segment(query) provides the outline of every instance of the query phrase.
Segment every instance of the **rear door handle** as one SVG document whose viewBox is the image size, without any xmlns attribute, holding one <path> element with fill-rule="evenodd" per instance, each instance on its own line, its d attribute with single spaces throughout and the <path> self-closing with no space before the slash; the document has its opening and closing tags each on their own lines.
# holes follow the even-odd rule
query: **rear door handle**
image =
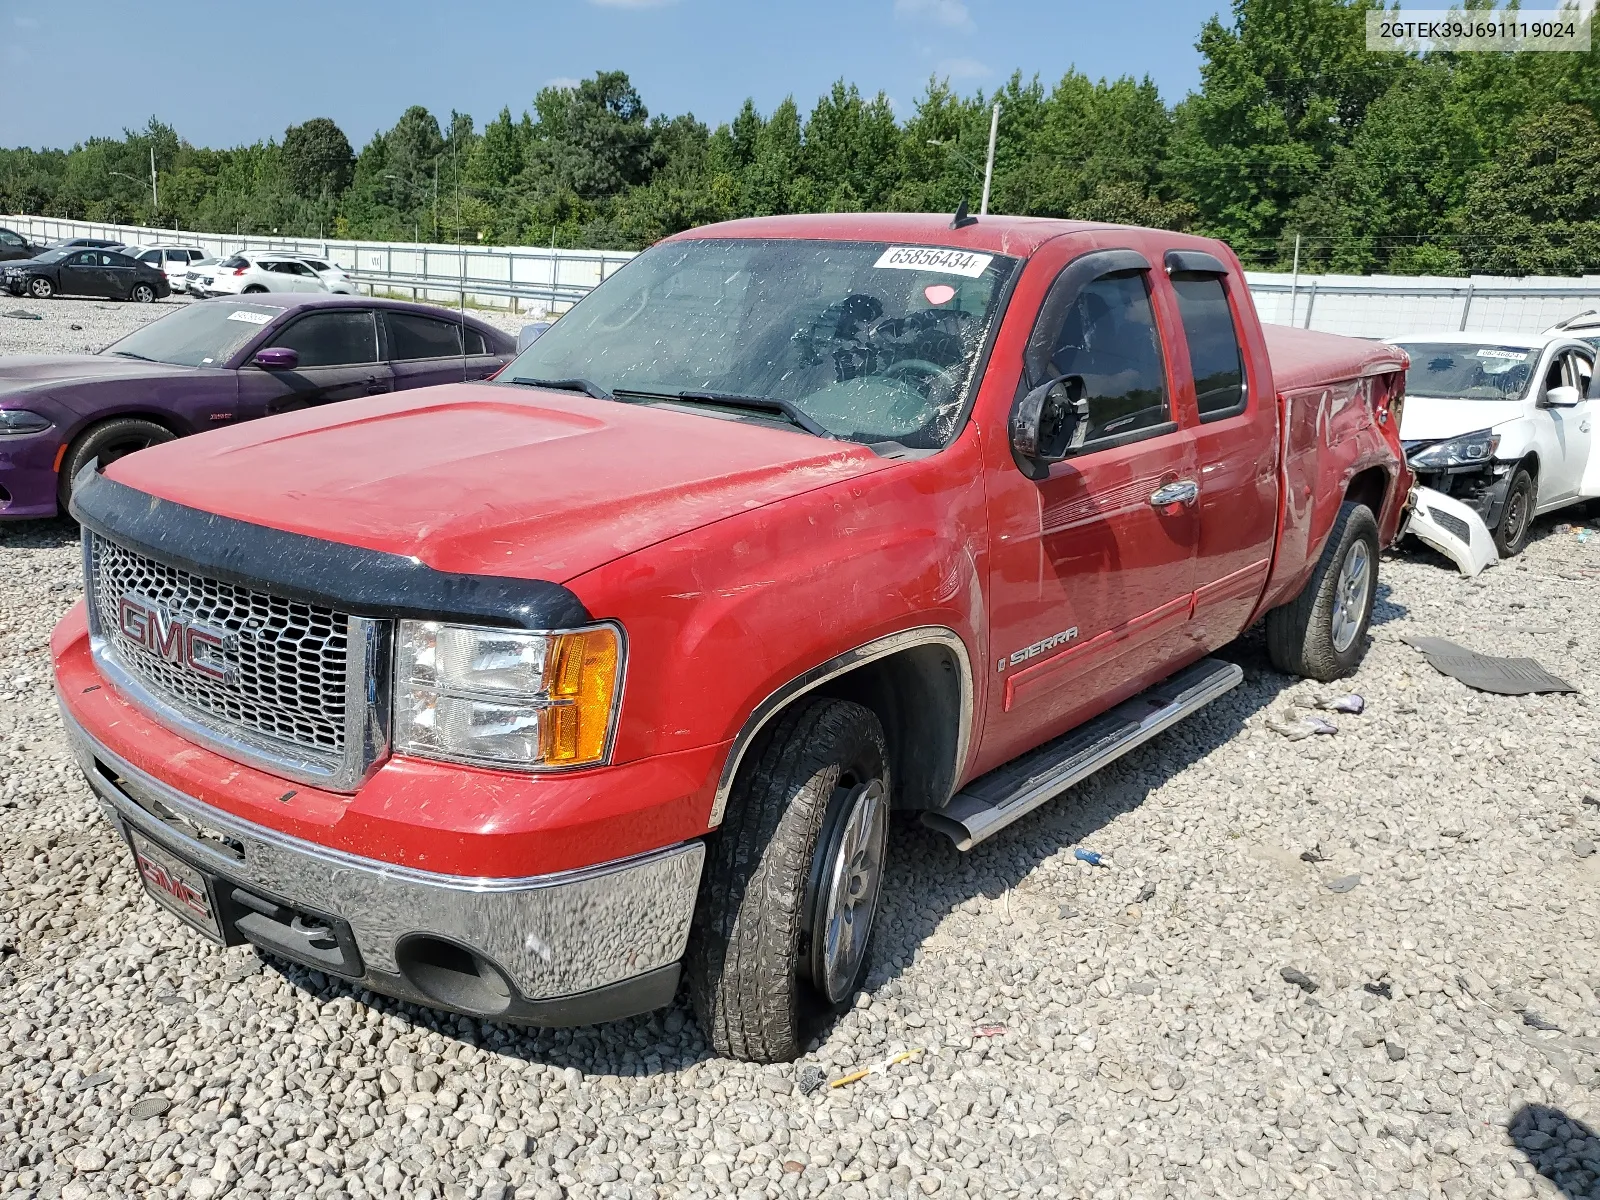
<svg viewBox="0 0 1600 1200">
<path fill-rule="evenodd" d="M 1199 488 L 1197 482 L 1190 480 L 1179 480 L 1161 486 L 1152 493 L 1149 500 L 1152 507 L 1163 508 L 1179 504 L 1188 505 L 1194 504 L 1198 497 Z"/>
</svg>

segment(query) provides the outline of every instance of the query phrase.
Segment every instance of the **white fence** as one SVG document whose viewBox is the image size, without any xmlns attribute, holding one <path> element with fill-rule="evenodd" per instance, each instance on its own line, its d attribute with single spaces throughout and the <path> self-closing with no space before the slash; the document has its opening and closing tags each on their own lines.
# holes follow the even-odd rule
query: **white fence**
<svg viewBox="0 0 1600 1200">
<path fill-rule="evenodd" d="M 1441 277 L 1302 275 L 1297 280 L 1286 274 L 1247 272 L 1247 281 L 1262 321 L 1369 338 L 1387 338 L 1405 334 L 1456 331 L 1536 333 L 1584 310 L 1600 310 L 1600 277 Z"/>
<path fill-rule="evenodd" d="M 104 237 L 131 243 L 166 242 L 198 246 L 220 256 L 239 250 L 289 250 L 329 257 L 371 290 L 396 292 L 442 302 L 454 302 L 464 293 L 472 302 L 534 312 L 561 312 L 633 256 L 628 252 L 299 239 L 260 235 L 202 234 L 26 216 L 0 216 L 0 224 L 37 239 Z M 1450 331 L 1537 332 L 1585 309 L 1600 309 L 1600 277 L 1441 277 L 1305 275 L 1247 272 L 1248 284 L 1263 321 L 1369 338 Z"/>
<path fill-rule="evenodd" d="M 371 289 L 453 304 L 464 294 L 470 302 L 530 312 L 562 312 L 633 256 L 631 252 L 374 242 L 198 233 L 28 216 L 0 216 L 0 225 L 37 240 L 88 237 L 114 239 L 129 244 L 171 244 L 196 246 L 220 257 L 239 251 L 292 251 L 328 258 Z"/>
</svg>

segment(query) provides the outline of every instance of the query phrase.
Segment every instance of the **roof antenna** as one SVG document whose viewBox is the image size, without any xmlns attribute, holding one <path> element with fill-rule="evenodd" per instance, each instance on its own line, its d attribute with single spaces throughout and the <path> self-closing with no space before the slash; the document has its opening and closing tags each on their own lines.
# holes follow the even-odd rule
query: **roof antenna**
<svg viewBox="0 0 1600 1200">
<path fill-rule="evenodd" d="M 950 225 L 951 229 L 960 229 L 978 223 L 978 217 L 970 215 L 967 201 L 964 197 L 959 204 Z"/>
</svg>

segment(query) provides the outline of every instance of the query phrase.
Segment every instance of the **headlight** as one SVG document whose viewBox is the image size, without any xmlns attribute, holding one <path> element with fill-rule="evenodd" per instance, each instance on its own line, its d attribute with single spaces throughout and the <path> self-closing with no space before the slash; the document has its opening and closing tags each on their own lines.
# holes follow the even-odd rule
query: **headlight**
<svg viewBox="0 0 1600 1200">
<path fill-rule="evenodd" d="M 397 636 L 393 741 L 396 752 L 490 766 L 541 769 L 595 765 L 606 760 L 620 689 L 622 658 L 621 632 L 610 624 L 569 632 L 539 633 L 428 622 L 400 621 Z"/>
<path fill-rule="evenodd" d="M 0 410 L 0 435 L 17 435 L 38 433 L 49 429 L 52 424 L 50 419 L 32 411 L 17 409 L 19 410 Z"/>
<path fill-rule="evenodd" d="M 1483 430 L 1434 444 L 1418 451 L 1409 458 L 1411 467 L 1438 469 L 1484 464 L 1492 460 L 1501 441 L 1501 436 L 1489 430 Z"/>
</svg>

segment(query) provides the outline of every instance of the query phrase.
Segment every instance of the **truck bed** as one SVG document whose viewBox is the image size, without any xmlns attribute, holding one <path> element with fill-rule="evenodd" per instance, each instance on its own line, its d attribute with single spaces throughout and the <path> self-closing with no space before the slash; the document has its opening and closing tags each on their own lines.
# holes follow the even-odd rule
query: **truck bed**
<svg viewBox="0 0 1600 1200">
<path fill-rule="evenodd" d="M 1399 370 L 1408 365 L 1404 352 L 1380 342 L 1272 324 L 1263 323 L 1261 327 L 1270 357 L 1276 389 L 1279 394 Z"/>
</svg>

